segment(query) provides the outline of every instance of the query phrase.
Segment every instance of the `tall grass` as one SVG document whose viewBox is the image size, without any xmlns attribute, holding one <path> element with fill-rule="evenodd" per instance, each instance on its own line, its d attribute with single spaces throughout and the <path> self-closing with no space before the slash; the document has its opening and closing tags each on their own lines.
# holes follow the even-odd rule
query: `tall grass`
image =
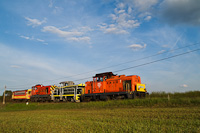
<svg viewBox="0 0 200 133">
<path fill-rule="evenodd" d="M 186 98 L 172 99 L 168 100 L 167 98 L 153 98 L 149 99 L 132 99 L 120 100 L 100 101 L 94 102 L 96 101 L 91 102 L 79 103 L 29 103 L 29 105 L 27 105 L 24 103 L 8 103 L 5 105 L 0 104 L 0 112 L 15 111 L 37 110 L 50 110 L 69 109 L 95 109 L 114 108 L 128 108 L 145 107 L 149 107 L 153 108 L 158 107 L 185 107 L 200 106 L 200 98 Z"/>
<path fill-rule="evenodd" d="M 159 92 L 152 92 L 149 96 L 153 98 L 153 97 L 156 98 L 154 97 L 159 98 L 167 98 L 168 96 L 168 95 L 172 98 L 191 98 L 200 97 L 200 91 L 191 91 L 187 92 L 177 92 L 173 93 Z"/>
<path fill-rule="evenodd" d="M 2 105 L 2 102 L 0 105 L 0 112 L 12 111 L 16 111 L 37 110 L 43 110 L 64 109 L 84 109 L 84 108 L 88 109 L 92 109 L 113 108 L 117 108 L 121 107 L 125 108 L 144 107 L 177 107 L 196 106 L 200 106 L 200 94 L 199 90 L 194 92 L 179 93 L 175 93 L 155 92 L 151 93 L 149 96 L 143 99 L 131 99 L 117 100 L 101 101 L 97 101 L 77 103 L 70 103 L 72 102 L 64 103 L 32 103 L 30 102 L 28 106 L 24 103 L 6 103 L 6 105 Z"/>
</svg>

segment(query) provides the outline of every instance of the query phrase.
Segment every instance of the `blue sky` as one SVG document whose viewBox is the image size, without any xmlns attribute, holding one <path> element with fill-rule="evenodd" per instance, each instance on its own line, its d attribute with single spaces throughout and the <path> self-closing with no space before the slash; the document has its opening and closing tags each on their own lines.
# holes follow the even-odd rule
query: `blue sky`
<svg viewBox="0 0 200 133">
<path fill-rule="evenodd" d="M 165 58 L 200 48 L 199 44 L 191 45 L 196 43 L 200 42 L 200 0 L 100 0 L 30 0 L 0 0 L 0 51 L 0 93 L 2 94 L 5 84 L 9 90 L 14 90 L 27 89 L 36 84 L 41 84 L 46 85 L 57 84 L 62 81 L 67 81 L 71 80 L 80 83 L 91 79 L 95 74 L 110 71 L 114 72 L 122 69 L 147 63 Z M 157 91 L 176 92 L 199 90 L 200 83 L 199 80 L 200 74 L 199 70 L 200 66 L 200 51 L 194 52 L 159 62 L 117 72 L 114 74 L 137 75 L 141 76 L 142 82 L 145 83 L 149 92 Z M 174 51 L 169 51 L 171 50 L 187 46 L 192 46 Z M 156 56 L 148 57 L 159 53 L 164 53 Z M 72 75 L 82 74 L 77 76 Z M 97 69 L 104 68 L 100 70 Z"/>
</svg>

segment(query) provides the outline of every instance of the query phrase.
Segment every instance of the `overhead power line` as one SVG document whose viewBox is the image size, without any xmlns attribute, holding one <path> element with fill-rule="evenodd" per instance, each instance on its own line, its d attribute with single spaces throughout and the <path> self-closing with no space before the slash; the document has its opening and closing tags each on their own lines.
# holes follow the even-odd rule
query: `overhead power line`
<svg viewBox="0 0 200 133">
<path fill-rule="evenodd" d="M 130 67 L 122 69 L 115 71 L 113 72 L 118 72 L 126 70 L 131 69 L 138 67 L 144 66 L 150 64 L 158 62 L 172 58 L 173 58 L 183 55 L 198 51 L 200 50 L 200 49 L 197 49 L 187 52 L 179 54 L 172 56 L 171 56 L 157 60 L 142 64 Z"/>
<path fill-rule="evenodd" d="M 78 74 L 73 75 L 71 76 L 63 77 L 55 79 L 50 80 L 42 81 L 42 83 L 46 82 L 55 81 L 60 79 L 69 78 L 82 75 L 85 74 L 86 74 L 97 71 L 109 68 L 118 66 L 129 63 L 136 61 L 145 59 L 156 56 L 160 55 L 174 51 L 178 50 L 192 46 L 200 44 L 200 42 L 196 43 L 182 47 L 181 47 L 174 49 L 170 50 L 160 53 L 155 54 L 141 58 L 125 62 L 113 65 L 106 67 L 101 68 L 94 70 Z M 189 52 L 187 52 L 180 54 L 168 57 L 158 60 L 157 60 L 150 62 L 142 64 L 127 68 L 115 71 L 112 72 L 118 72 L 134 68 L 150 64 L 164 60 L 171 58 L 172 58 L 186 54 L 200 50 L 198 49 L 197 49 Z M 76 80 L 73 81 L 78 81 L 91 78 L 92 77 L 87 77 L 89 78 L 84 78 Z M 25 85 L 20 85 L 20 87 L 31 85 L 32 84 L 23 84 Z M 15 85 L 14 87 L 16 87 Z"/>
<path fill-rule="evenodd" d="M 91 73 L 96 71 L 103 70 L 109 68 L 115 67 L 126 64 L 137 61 L 142 60 L 156 56 L 171 52 L 182 49 L 196 45 L 200 44 L 200 42 L 196 42 L 198 43 L 194 43 L 183 47 L 181 47 L 174 49 L 170 49 L 172 50 L 165 51 L 161 53 L 157 53 L 152 55 L 146 56 L 142 58 L 135 59 L 130 61 L 124 62 L 118 64 L 112 65 L 105 67 L 104 67 L 97 69 L 86 72 L 80 73 L 81 74 L 76 74 L 71 76 L 63 77 L 55 79 L 43 81 L 44 82 L 54 81 L 57 80 L 61 79 L 74 77 L 79 76 L 85 74 Z"/>
<path fill-rule="evenodd" d="M 184 55 L 194 52 L 199 51 L 200 49 L 194 49 L 196 50 L 192 50 L 188 52 L 186 52 L 179 54 L 171 56 L 157 60 L 145 63 L 139 65 L 131 66 L 133 67 L 129 67 L 122 69 L 120 69 L 112 72 L 116 73 L 115 72 L 125 71 L 126 70 L 135 68 L 147 65 L 162 61 L 173 58 Z M 91 78 L 92 77 L 88 77 L 84 78 L 75 80 L 76 81 L 78 81 Z"/>
</svg>

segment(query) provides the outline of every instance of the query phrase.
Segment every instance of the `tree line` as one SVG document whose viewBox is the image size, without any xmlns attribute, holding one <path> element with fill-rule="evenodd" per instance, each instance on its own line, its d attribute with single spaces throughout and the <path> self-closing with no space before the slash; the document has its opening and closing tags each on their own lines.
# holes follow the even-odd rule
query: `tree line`
<svg viewBox="0 0 200 133">
<path fill-rule="evenodd" d="M 12 98 L 12 91 L 10 90 L 6 90 L 5 92 L 4 91 L 2 96 L 0 96 L 0 101 L 2 102 L 3 101 L 4 93 L 5 93 L 5 100 L 8 102 L 10 102 Z"/>
</svg>

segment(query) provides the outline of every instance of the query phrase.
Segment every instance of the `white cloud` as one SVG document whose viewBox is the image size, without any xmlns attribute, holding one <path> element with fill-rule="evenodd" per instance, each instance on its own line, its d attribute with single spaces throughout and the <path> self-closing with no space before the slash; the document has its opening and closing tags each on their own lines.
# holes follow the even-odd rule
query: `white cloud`
<svg viewBox="0 0 200 133">
<path fill-rule="evenodd" d="M 45 18 L 41 21 L 37 19 L 32 19 L 28 17 L 25 17 L 26 20 L 28 20 L 28 24 L 26 25 L 34 27 L 42 25 L 44 23 L 46 23 L 46 18 Z"/>
<path fill-rule="evenodd" d="M 61 7 L 59 7 L 55 6 L 53 12 L 53 14 L 58 14 L 63 12 L 63 8 Z"/>
<path fill-rule="evenodd" d="M 61 37 L 68 38 L 70 36 L 80 36 L 84 34 L 82 32 L 74 31 L 63 31 L 53 26 L 46 26 L 44 27 L 43 27 L 42 31 L 44 32 L 48 32 L 56 34 Z"/>
<path fill-rule="evenodd" d="M 114 20 L 117 20 L 118 17 L 114 14 L 110 14 L 110 18 L 111 16 L 112 20 L 116 21 Z"/>
<path fill-rule="evenodd" d="M 19 37 L 29 40 L 33 40 L 33 37 L 29 38 L 31 37 L 24 36 L 22 35 Z"/>
<path fill-rule="evenodd" d="M 118 13 L 117 14 L 125 13 L 125 10 L 120 10 L 116 12 Z"/>
<path fill-rule="evenodd" d="M 147 16 L 143 19 L 147 21 L 151 20 L 152 17 L 151 16 Z"/>
<path fill-rule="evenodd" d="M 105 33 L 116 34 L 125 34 L 129 33 L 128 30 L 131 29 L 136 28 L 140 26 L 140 21 L 139 23 L 137 19 L 133 19 L 135 18 L 129 14 L 133 11 L 132 10 L 130 6 L 128 9 L 123 9 L 125 8 L 125 4 L 121 3 L 116 6 L 118 7 L 114 9 L 114 14 L 110 14 L 109 16 L 111 17 L 112 21 L 112 23 L 111 24 L 107 24 L 99 25 L 100 29 Z"/>
<path fill-rule="evenodd" d="M 162 45 L 163 48 L 169 48 L 171 46 L 167 45 Z"/>
<path fill-rule="evenodd" d="M 44 44 L 49 44 L 45 42 L 46 41 L 38 38 L 34 38 L 33 36 L 31 37 L 20 35 L 19 37 L 23 38 L 23 39 L 36 41 L 41 42 Z"/>
<path fill-rule="evenodd" d="M 118 8 L 123 9 L 125 6 L 125 4 L 123 3 L 119 3 L 117 6 Z"/>
<path fill-rule="evenodd" d="M 118 29 L 120 28 L 124 30 L 126 30 L 127 33 L 129 29 L 133 29 L 139 27 L 143 21 L 143 20 L 148 21 L 150 21 L 152 18 L 152 13 L 151 13 L 153 8 L 151 8 L 157 4 L 159 0 L 123 0 L 123 2 L 118 3 L 115 9 L 114 10 L 114 14 L 111 14 L 110 16 L 114 22 L 111 23 L 114 24 L 119 27 L 118 28 Z"/>
<path fill-rule="evenodd" d="M 21 66 L 17 65 L 12 65 L 9 67 L 14 68 L 23 68 Z"/>
<path fill-rule="evenodd" d="M 85 32 L 91 31 L 95 30 L 87 26 L 84 26 L 80 28 L 80 31 Z"/>
<path fill-rule="evenodd" d="M 182 85 L 180 85 L 180 87 L 187 88 L 189 86 L 185 84 Z"/>
<path fill-rule="evenodd" d="M 138 8 L 139 11 L 144 11 L 148 10 L 153 6 L 158 3 L 158 0 L 129 0 L 133 2 L 132 4 L 137 8 Z"/>
<path fill-rule="evenodd" d="M 46 42 L 44 40 L 40 39 L 35 39 L 40 42 Z"/>
<path fill-rule="evenodd" d="M 101 27 L 99 28 L 105 32 L 103 33 L 114 34 L 127 34 L 129 33 L 125 30 L 113 24 L 109 25 L 104 24 L 100 25 L 97 26 Z"/>
<path fill-rule="evenodd" d="M 132 10 L 132 8 L 130 7 L 128 7 L 128 14 L 131 14 Z"/>
<path fill-rule="evenodd" d="M 53 0 L 49 0 L 49 7 L 52 8 L 53 6 Z"/>
<path fill-rule="evenodd" d="M 90 37 L 71 37 L 67 38 L 68 40 L 80 42 L 80 41 L 88 43 L 90 43 L 90 39 L 91 41 Z"/>
<path fill-rule="evenodd" d="M 153 9 L 152 7 L 158 4 L 158 0 L 123 0 L 123 2 L 118 3 L 115 8 L 113 13 L 109 15 L 111 19 L 111 23 L 107 23 L 108 26 L 106 27 L 99 27 L 105 32 L 103 33 L 121 34 L 125 34 L 129 33 L 130 29 L 133 29 L 139 27 L 144 20 L 146 21 L 150 21 L 151 20 L 153 15 L 151 13 Z M 109 26 L 113 24 L 114 26 Z"/>
<path fill-rule="evenodd" d="M 167 50 L 162 50 L 157 53 L 160 54 L 161 54 L 165 52 Z"/>
<path fill-rule="evenodd" d="M 128 47 L 134 50 L 138 50 L 146 48 L 147 45 L 145 43 L 144 45 L 138 44 L 131 44 L 133 45 L 129 45 Z"/>
<path fill-rule="evenodd" d="M 82 27 L 82 31 L 72 30 L 74 31 L 65 31 L 60 29 L 53 26 L 46 26 L 44 27 L 43 27 L 42 31 L 45 32 L 47 32 L 55 34 L 66 39 L 71 41 L 75 41 L 79 42 L 81 41 L 85 42 L 90 43 L 91 38 L 87 36 L 84 36 L 85 32 L 88 31 L 93 30 L 88 27 Z"/>
</svg>

